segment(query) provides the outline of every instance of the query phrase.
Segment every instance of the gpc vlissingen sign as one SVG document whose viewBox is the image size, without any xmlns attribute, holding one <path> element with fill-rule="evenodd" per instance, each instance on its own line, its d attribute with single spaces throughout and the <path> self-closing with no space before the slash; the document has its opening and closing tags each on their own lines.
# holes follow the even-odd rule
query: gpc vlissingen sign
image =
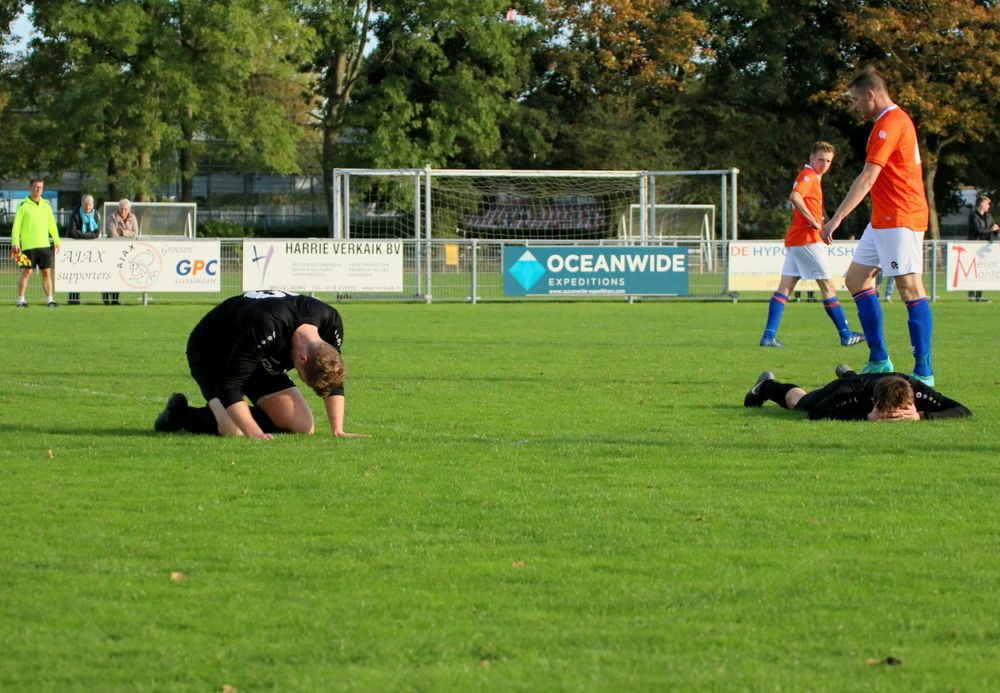
<svg viewBox="0 0 1000 693">
<path fill-rule="evenodd" d="M 505 296 L 652 295 L 686 295 L 688 291 L 688 249 L 677 247 L 629 247 L 505 246 L 503 259 Z"/>
</svg>

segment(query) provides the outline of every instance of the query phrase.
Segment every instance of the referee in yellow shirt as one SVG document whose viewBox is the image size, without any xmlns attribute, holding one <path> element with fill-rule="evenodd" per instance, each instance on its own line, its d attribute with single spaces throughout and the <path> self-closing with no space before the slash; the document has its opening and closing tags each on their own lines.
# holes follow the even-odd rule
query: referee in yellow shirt
<svg viewBox="0 0 1000 693">
<path fill-rule="evenodd" d="M 53 211 L 50 205 L 42 196 L 44 182 L 40 179 L 32 179 L 30 183 L 30 194 L 17 207 L 11 235 L 12 248 L 22 270 L 18 282 L 17 307 L 28 307 L 25 296 L 28 280 L 36 266 L 41 270 L 43 287 L 47 307 L 58 307 L 53 295 L 52 268 L 54 264 L 54 252 L 58 252 L 60 241 Z M 50 245 L 50 236 L 55 250 Z"/>
</svg>

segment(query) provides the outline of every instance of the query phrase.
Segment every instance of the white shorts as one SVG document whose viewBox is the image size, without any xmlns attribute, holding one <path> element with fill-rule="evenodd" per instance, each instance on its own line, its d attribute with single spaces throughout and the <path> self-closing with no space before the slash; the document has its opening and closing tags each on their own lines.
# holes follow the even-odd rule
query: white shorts
<svg viewBox="0 0 1000 693">
<path fill-rule="evenodd" d="M 873 267 L 880 267 L 884 276 L 898 276 L 912 273 L 923 274 L 923 244 L 924 232 L 917 232 L 905 227 L 898 227 L 882 229 L 875 229 L 869 224 L 863 233 L 853 255 L 853 263 Z"/>
<path fill-rule="evenodd" d="M 828 252 L 824 243 L 814 243 L 800 246 L 791 246 L 787 247 L 782 273 L 783 276 L 799 277 L 806 280 L 829 279 L 831 275 L 828 262 Z"/>
</svg>

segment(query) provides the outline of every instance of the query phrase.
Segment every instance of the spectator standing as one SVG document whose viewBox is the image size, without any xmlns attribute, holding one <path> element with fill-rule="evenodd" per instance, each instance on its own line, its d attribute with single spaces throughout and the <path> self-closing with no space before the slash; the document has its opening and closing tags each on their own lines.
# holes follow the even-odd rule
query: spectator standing
<svg viewBox="0 0 1000 693">
<path fill-rule="evenodd" d="M 970 213 L 968 221 L 968 239 L 978 241 L 993 241 L 997 239 L 1000 228 L 995 222 L 991 212 L 991 198 L 981 194 L 977 196 L 974 208 Z M 983 291 L 968 291 L 968 301 L 989 302 L 983 296 Z"/>
<path fill-rule="evenodd" d="M 98 214 L 96 210 L 93 196 L 85 194 L 82 198 L 80 207 L 74 211 L 70 218 L 67 234 L 68 237 L 83 240 L 92 240 L 98 238 L 100 234 L 100 224 Z M 78 305 L 80 301 L 80 294 L 76 292 L 69 292 L 67 301 L 68 305 Z"/>
<path fill-rule="evenodd" d="M 123 199 L 118 202 L 116 211 L 111 214 L 107 221 L 107 238 L 136 238 L 139 232 L 137 220 L 131 212 L 131 202 L 127 199 Z M 120 305 L 120 294 L 116 292 L 102 294 L 104 304 Z"/>
<path fill-rule="evenodd" d="M 41 270 L 42 282 L 47 307 L 58 307 L 53 295 L 52 268 L 54 264 L 54 254 L 59 251 L 60 239 L 51 205 L 42 196 L 44 181 L 40 179 L 31 179 L 29 196 L 20 203 L 17 208 L 11 234 L 12 251 L 16 254 L 23 254 L 27 260 L 21 267 L 18 285 L 17 307 L 28 307 L 25 294 L 28 281 L 36 266 Z"/>
</svg>

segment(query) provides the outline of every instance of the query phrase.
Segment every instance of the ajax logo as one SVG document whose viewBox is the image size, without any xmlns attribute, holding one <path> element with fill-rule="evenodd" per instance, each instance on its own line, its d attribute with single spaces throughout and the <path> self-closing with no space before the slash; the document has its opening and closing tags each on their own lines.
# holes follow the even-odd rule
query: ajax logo
<svg viewBox="0 0 1000 693">
<path fill-rule="evenodd" d="M 158 250 L 151 244 L 138 242 L 130 244 L 119 256 L 117 267 L 122 280 L 129 288 L 142 290 L 147 289 L 155 283 L 163 268 L 163 259 Z"/>
<path fill-rule="evenodd" d="M 525 251 L 515 263 L 509 268 L 509 273 L 522 287 L 526 291 L 530 290 L 535 284 L 546 272 L 545 268 L 530 251 Z"/>
</svg>

